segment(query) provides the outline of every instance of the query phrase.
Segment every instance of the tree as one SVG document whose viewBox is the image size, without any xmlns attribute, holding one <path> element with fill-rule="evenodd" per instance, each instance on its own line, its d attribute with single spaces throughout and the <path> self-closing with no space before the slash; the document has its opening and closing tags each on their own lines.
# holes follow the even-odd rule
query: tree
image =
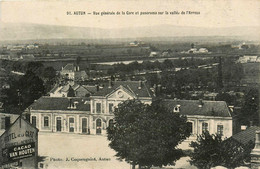
<svg viewBox="0 0 260 169">
<path fill-rule="evenodd" d="M 259 113 L 258 115 L 259 107 L 259 90 L 255 88 L 251 88 L 245 96 L 245 102 L 243 107 L 242 108 L 241 112 L 238 117 L 241 124 L 248 125 L 250 124 L 250 121 L 252 121 L 254 125 L 260 124 L 259 123 Z"/>
<path fill-rule="evenodd" d="M 79 65 L 81 61 L 82 60 L 80 56 L 77 56 L 76 60 L 76 64 Z"/>
<path fill-rule="evenodd" d="M 44 83 L 46 90 L 46 91 L 50 91 L 55 83 L 56 81 L 56 71 L 53 67 L 49 66 L 50 67 L 46 67 L 43 71 L 42 76 L 43 81 L 44 79 Z"/>
<path fill-rule="evenodd" d="M 50 80 L 55 79 L 56 75 L 56 71 L 53 67 L 49 66 L 50 67 L 46 67 L 43 71 L 42 76 L 44 79 Z"/>
<path fill-rule="evenodd" d="M 31 72 L 38 76 L 41 76 L 44 66 L 41 62 L 29 62 L 26 68 L 26 72 Z"/>
<path fill-rule="evenodd" d="M 5 91 L 7 96 L 4 106 L 6 112 L 13 113 L 20 113 L 18 112 L 12 112 L 13 110 L 17 110 L 19 102 L 20 102 L 20 111 L 22 111 L 30 105 L 36 100 L 40 98 L 45 92 L 45 87 L 44 89 L 43 81 L 31 71 L 27 71 L 27 73 L 19 79 L 18 80 L 14 79 L 11 82 L 10 87 L 9 89 Z"/>
<path fill-rule="evenodd" d="M 225 93 L 221 93 L 217 94 L 216 99 L 216 101 L 224 101 L 228 103 L 228 105 L 231 105 L 233 103 L 233 99 L 231 95 L 227 93 L 223 92 Z"/>
<path fill-rule="evenodd" d="M 132 49 L 127 49 L 128 56 L 129 54 L 130 56 L 133 52 Z"/>
<path fill-rule="evenodd" d="M 168 59 L 164 60 L 164 61 L 162 65 L 162 68 L 167 69 L 172 69 L 174 66 L 171 60 Z"/>
<path fill-rule="evenodd" d="M 235 168 L 239 166 L 245 165 L 246 162 L 250 162 L 250 153 L 254 146 L 254 143 L 250 142 L 245 145 L 242 144 L 231 138 L 230 138 L 226 140 L 222 140 L 221 135 L 215 134 L 210 135 L 209 132 L 205 132 L 197 137 L 197 142 L 191 142 L 190 146 L 194 148 L 193 154 L 192 152 L 191 154 L 191 158 L 190 162 L 193 166 L 194 165 L 200 169 L 210 169 L 211 167 L 218 166 L 223 166 L 229 168 Z"/>
<path fill-rule="evenodd" d="M 190 135 L 186 121 L 186 117 L 180 116 L 180 114 L 173 112 L 162 106 L 161 101 L 154 101 L 151 105 L 147 105 L 135 100 L 128 100 L 118 105 L 119 106 L 114 111 L 115 119 L 114 126 L 107 127 L 108 139 L 110 142 L 109 146 L 117 152 L 116 155 L 120 160 L 124 159 L 128 163 L 132 164 L 132 168 L 135 168 L 135 165 L 139 165 L 139 168 L 145 167 L 149 168 L 152 166 L 159 166 L 172 164 L 182 156 L 183 154 L 181 150 L 175 147 Z"/>
</svg>

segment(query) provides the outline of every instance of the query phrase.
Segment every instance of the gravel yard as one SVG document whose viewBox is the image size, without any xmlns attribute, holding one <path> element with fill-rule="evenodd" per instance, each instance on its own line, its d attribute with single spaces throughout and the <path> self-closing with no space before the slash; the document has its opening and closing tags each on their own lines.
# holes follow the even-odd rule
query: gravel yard
<svg viewBox="0 0 260 169">
<path fill-rule="evenodd" d="M 40 131 L 39 136 L 39 161 L 40 168 L 60 168 L 64 169 L 69 168 L 100 169 L 129 169 L 131 168 L 129 164 L 125 162 L 121 162 L 115 158 L 115 151 L 108 147 L 109 142 L 105 136 L 93 135 L 63 134 L 65 133 L 41 133 Z M 169 166 L 165 168 L 196 168 L 189 165 L 190 164 L 186 161 L 190 158 L 185 157 L 176 162 L 176 166 Z"/>
</svg>

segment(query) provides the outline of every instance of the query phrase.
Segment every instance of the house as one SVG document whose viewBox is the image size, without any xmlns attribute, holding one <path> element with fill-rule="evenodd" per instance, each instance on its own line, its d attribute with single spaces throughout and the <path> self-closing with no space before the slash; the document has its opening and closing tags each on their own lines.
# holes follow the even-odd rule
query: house
<svg viewBox="0 0 260 169">
<path fill-rule="evenodd" d="M 88 77 L 87 73 L 84 71 L 77 71 L 79 72 L 75 72 L 74 79 L 76 81 L 83 81 L 87 79 Z"/>
<path fill-rule="evenodd" d="M 102 134 L 106 134 L 106 128 L 113 123 L 113 110 L 117 105 L 123 101 L 130 99 L 137 99 L 146 104 L 151 104 L 153 96 L 152 93 L 145 83 L 141 81 L 117 81 L 115 82 L 109 81 L 109 83 L 102 87 L 97 85 L 94 92 L 88 97 L 56 97 L 44 96 L 34 102 L 27 110 L 24 114 L 30 114 L 30 119 L 31 123 L 39 129 L 39 131 L 57 132 L 74 133 L 81 133 Z"/>
<path fill-rule="evenodd" d="M 86 97 L 91 95 L 95 92 L 97 87 L 96 86 L 84 85 L 80 85 L 73 82 L 70 82 L 65 85 L 61 85 L 59 84 L 55 85 L 55 86 L 50 92 L 50 97 L 69 97 L 68 94 L 69 92 L 73 92 L 73 95 L 76 97 Z"/>
<path fill-rule="evenodd" d="M 188 53 L 196 53 L 197 52 L 197 48 L 191 48 L 191 49 L 186 52 Z"/>
<path fill-rule="evenodd" d="M 164 51 L 163 53 L 162 51 L 162 57 L 166 57 L 170 56 L 169 52 L 168 51 Z"/>
<path fill-rule="evenodd" d="M 135 42 L 131 42 L 130 41 L 129 46 L 136 47 L 140 44 L 139 43 L 138 41 L 133 41 Z"/>
<path fill-rule="evenodd" d="M 215 100 L 218 94 L 219 93 L 213 92 L 207 92 L 203 94 L 203 98 L 206 100 Z"/>
<path fill-rule="evenodd" d="M 69 79 L 74 79 L 74 75 L 75 73 L 73 72 L 78 71 L 79 71 L 79 67 L 78 66 L 74 66 L 74 64 L 68 64 L 63 68 L 62 66 L 62 70 L 60 72 L 61 76 L 64 77 L 68 78 Z"/>
<path fill-rule="evenodd" d="M 193 54 L 206 53 L 211 53 L 207 50 L 209 49 L 203 48 L 198 49 L 196 48 L 192 48 L 187 51 L 183 51 L 180 53 Z"/>
<path fill-rule="evenodd" d="M 60 75 L 64 78 L 77 81 L 79 80 L 83 80 L 83 81 L 88 78 L 88 77 L 85 71 L 80 71 L 79 66 L 77 66 L 73 64 L 68 64 L 60 71 Z"/>
<path fill-rule="evenodd" d="M 10 55 L 2 54 L 4 55 L 0 55 L 0 59 L 7 60 L 11 60 L 11 56 Z"/>
<path fill-rule="evenodd" d="M 155 51 L 151 51 L 149 57 L 155 57 L 159 56 L 159 52 Z"/>
<path fill-rule="evenodd" d="M 208 53 L 208 50 L 205 48 L 200 48 L 198 52 L 201 53 Z"/>
<path fill-rule="evenodd" d="M 253 63 L 257 61 L 257 57 L 259 56 L 250 56 L 248 62 L 249 62 Z"/>
<path fill-rule="evenodd" d="M 26 49 L 31 50 L 36 49 L 40 46 L 36 45 L 29 44 L 31 45 L 27 45 L 26 48 Z"/>
<path fill-rule="evenodd" d="M 33 54 L 24 54 L 20 56 L 20 59 L 27 60 L 33 60 L 35 58 Z"/>
<path fill-rule="evenodd" d="M 244 56 L 242 57 L 238 57 L 240 58 L 236 61 L 239 63 L 251 63 L 260 62 L 260 58 L 259 60 L 260 57 L 256 56 Z"/>
<path fill-rule="evenodd" d="M 38 153 L 38 129 L 34 127 L 26 120 L 21 116 L 20 116 L 7 128 L 0 136 L 0 152 L 1 150 L 0 159 L 0 168 L 37 168 L 38 160 L 37 161 Z"/>
<path fill-rule="evenodd" d="M 191 133 L 190 140 L 195 140 L 197 135 L 202 134 L 203 131 L 209 131 L 210 134 L 215 134 L 217 133 L 221 135 L 225 138 L 226 137 L 228 138 L 232 136 L 232 117 L 226 102 L 222 101 L 217 101 L 195 100 L 175 100 L 167 99 L 163 101 L 164 106 L 168 107 L 174 113 L 179 113 L 186 116 L 188 121 L 189 126 Z"/>
</svg>

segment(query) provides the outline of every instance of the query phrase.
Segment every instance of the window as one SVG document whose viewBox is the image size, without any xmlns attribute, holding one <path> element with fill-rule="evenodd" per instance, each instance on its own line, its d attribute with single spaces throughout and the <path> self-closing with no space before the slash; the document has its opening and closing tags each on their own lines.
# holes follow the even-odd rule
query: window
<svg viewBox="0 0 260 169">
<path fill-rule="evenodd" d="M 113 103 L 109 103 L 109 113 L 112 113 L 113 111 L 113 105 L 114 107 Z"/>
<path fill-rule="evenodd" d="M 101 113 L 101 103 L 96 103 L 96 113 Z"/>
<path fill-rule="evenodd" d="M 5 129 L 5 118 L 3 116 L 1 119 L 1 129 Z"/>
<path fill-rule="evenodd" d="M 221 135 L 222 137 L 223 135 L 223 125 L 217 125 L 217 134 Z"/>
<path fill-rule="evenodd" d="M 96 121 L 96 125 L 97 127 L 101 127 L 102 122 L 101 119 L 97 119 Z"/>
<path fill-rule="evenodd" d="M 86 111 L 90 111 L 91 110 L 91 106 L 90 103 L 86 103 Z"/>
<path fill-rule="evenodd" d="M 191 133 L 192 135 L 193 131 L 193 123 L 191 122 L 187 122 L 188 126 L 188 130 L 190 134 Z"/>
<path fill-rule="evenodd" d="M 75 126 L 74 122 L 74 118 L 69 118 L 69 132 L 74 132 L 74 128 Z"/>
<path fill-rule="evenodd" d="M 202 132 L 208 131 L 208 123 L 203 122 L 202 125 Z"/>
<path fill-rule="evenodd" d="M 5 129 L 9 128 L 11 123 L 10 118 L 11 117 L 5 117 Z"/>
<path fill-rule="evenodd" d="M 44 116 L 44 127 L 49 127 L 49 117 L 48 116 Z"/>
<path fill-rule="evenodd" d="M 176 113 L 180 112 L 180 105 L 176 105 L 173 110 L 173 112 L 178 112 Z"/>
<path fill-rule="evenodd" d="M 101 134 L 102 132 L 102 123 L 101 119 L 97 119 L 96 122 L 96 134 Z"/>
<path fill-rule="evenodd" d="M 36 126 L 36 116 L 32 116 L 32 124 L 35 128 Z"/>
<path fill-rule="evenodd" d="M 113 127 L 114 124 L 113 119 L 110 119 L 109 122 L 109 128 Z"/>
</svg>

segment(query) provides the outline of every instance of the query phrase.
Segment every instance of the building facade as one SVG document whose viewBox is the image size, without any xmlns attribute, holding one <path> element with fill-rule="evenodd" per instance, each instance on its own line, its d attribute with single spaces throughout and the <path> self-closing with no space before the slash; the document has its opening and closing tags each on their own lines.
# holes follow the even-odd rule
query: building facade
<svg viewBox="0 0 260 169">
<path fill-rule="evenodd" d="M 97 134 L 106 134 L 106 128 L 110 125 L 112 125 L 114 116 L 113 113 L 115 107 L 122 102 L 129 99 L 137 99 L 146 104 L 152 104 L 153 95 L 144 82 L 138 81 L 119 81 L 113 82 L 109 81 L 107 85 L 102 87 L 96 86 L 95 92 L 94 89 L 89 97 L 57 97 L 43 96 L 32 104 L 27 110 L 30 115 L 30 122 L 40 130 L 38 131 L 59 132 L 74 133 Z M 187 117 L 191 133 L 190 139 L 196 139 L 197 135 L 202 134 L 202 132 L 207 130 L 212 134 L 218 133 L 227 138 L 232 136 L 232 117 L 226 102 L 222 101 L 188 100 L 176 100 L 166 99 L 161 102 L 174 113 L 179 113 Z"/>
<path fill-rule="evenodd" d="M 80 81 L 78 80 L 82 80 L 84 81 L 88 77 L 85 71 L 80 71 L 80 70 L 79 66 L 72 64 L 68 64 L 63 68 L 62 66 L 62 70 L 60 72 L 61 77 L 65 78 L 66 79 Z"/>
<path fill-rule="evenodd" d="M 36 101 L 27 109 L 26 113 L 30 113 L 30 119 L 31 123 L 41 131 L 56 132 L 76 133 L 91 134 L 106 134 L 106 128 L 113 123 L 113 111 L 116 106 L 121 102 L 130 99 L 137 99 L 146 104 L 151 104 L 152 100 L 152 95 L 146 84 L 140 81 L 138 82 L 121 82 L 117 81 L 112 83 L 111 80 L 108 85 L 101 88 L 100 89 L 97 85 L 95 93 L 88 97 L 56 97 L 44 96 Z"/>
<path fill-rule="evenodd" d="M 194 140 L 198 137 L 197 136 L 203 133 L 203 131 L 207 131 L 211 134 L 217 134 L 215 133 L 222 135 L 223 138 L 228 138 L 232 136 L 232 117 L 230 113 L 230 111 L 225 101 L 217 101 L 195 100 L 170 100 L 167 99 L 163 101 L 163 104 L 175 113 L 179 113 L 186 116 L 189 126 L 191 133 L 189 140 Z"/>
</svg>

